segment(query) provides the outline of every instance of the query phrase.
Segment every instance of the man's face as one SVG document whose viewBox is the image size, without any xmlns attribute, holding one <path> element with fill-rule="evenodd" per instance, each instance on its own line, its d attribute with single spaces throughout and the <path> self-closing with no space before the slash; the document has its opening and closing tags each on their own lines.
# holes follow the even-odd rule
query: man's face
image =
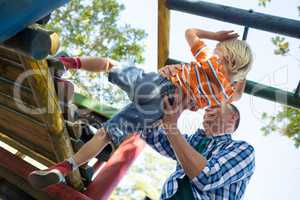
<svg viewBox="0 0 300 200">
<path fill-rule="evenodd" d="M 225 133 L 231 133 L 234 131 L 234 127 L 238 116 L 237 115 L 232 109 L 233 108 L 229 105 L 221 105 L 223 106 L 212 107 L 205 109 L 205 113 L 203 119 L 203 127 L 207 135 L 217 135 Z"/>
</svg>

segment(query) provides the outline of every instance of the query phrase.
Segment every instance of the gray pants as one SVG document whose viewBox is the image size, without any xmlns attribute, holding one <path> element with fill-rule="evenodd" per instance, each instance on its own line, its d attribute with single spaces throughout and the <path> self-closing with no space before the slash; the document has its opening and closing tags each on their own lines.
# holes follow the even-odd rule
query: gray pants
<svg viewBox="0 0 300 200">
<path fill-rule="evenodd" d="M 174 95 L 175 87 L 170 81 L 156 73 L 145 73 L 142 69 L 132 66 L 126 66 L 128 67 L 115 68 L 109 73 L 108 80 L 119 87 L 126 92 L 132 102 L 124 108 L 111 119 L 104 124 L 104 128 L 105 128 L 115 146 L 117 146 L 132 133 L 144 131 L 149 128 L 153 128 L 153 124 L 163 117 L 163 97 L 166 95 Z"/>
</svg>

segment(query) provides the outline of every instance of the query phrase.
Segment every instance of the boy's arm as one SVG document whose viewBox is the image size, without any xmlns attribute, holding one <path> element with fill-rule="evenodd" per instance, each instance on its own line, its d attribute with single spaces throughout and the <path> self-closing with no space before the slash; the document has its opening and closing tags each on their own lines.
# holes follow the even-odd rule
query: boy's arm
<svg viewBox="0 0 300 200">
<path fill-rule="evenodd" d="M 95 57 L 59 57 L 58 59 L 63 63 L 67 70 L 68 69 L 83 69 L 87 71 L 94 72 L 104 72 L 110 70 L 113 66 L 117 64 L 117 62 L 109 58 Z"/>
<path fill-rule="evenodd" d="M 200 39 L 208 39 L 220 41 L 237 38 L 239 35 L 232 30 L 228 31 L 221 31 L 215 32 L 207 31 L 199 29 L 193 28 L 191 28 L 186 30 L 185 35 L 187 41 L 190 47 L 192 48 L 202 40 Z"/>
</svg>

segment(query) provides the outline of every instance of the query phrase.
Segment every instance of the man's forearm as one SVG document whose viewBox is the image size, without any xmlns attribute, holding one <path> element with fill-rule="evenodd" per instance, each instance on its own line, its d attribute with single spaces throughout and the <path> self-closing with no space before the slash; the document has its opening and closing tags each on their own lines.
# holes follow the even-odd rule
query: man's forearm
<svg viewBox="0 0 300 200">
<path fill-rule="evenodd" d="M 234 94 L 235 92 L 233 99 L 235 101 L 239 100 L 241 97 L 245 89 L 246 81 L 247 80 L 241 80 L 237 82 L 235 87 L 234 90 Z"/>
<path fill-rule="evenodd" d="M 167 136 L 172 147 L 176 155 L 178 161 L 184 170 L 187 176 L 191 179 L 199 175 L 199 174 L 203 169 L 206 165 L 207 160 L 190 145 L 180 133 L 179 130 L 175 129 L 177 130 L 167 130 Z"/>
</svg>

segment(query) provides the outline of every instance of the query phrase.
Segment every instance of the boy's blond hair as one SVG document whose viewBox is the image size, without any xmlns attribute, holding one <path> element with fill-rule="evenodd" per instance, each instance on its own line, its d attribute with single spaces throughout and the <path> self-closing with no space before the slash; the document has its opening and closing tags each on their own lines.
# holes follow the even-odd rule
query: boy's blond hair
<svg viewBox="0 0 300 200">
<path fill-rule="evenodd" d="M 247 75 L 251 68 L 253 57 L 252 52 L 248 44 L 244 41 L 236 39 L 232 40 L 228 40 L 217 43 L 217 47 L 221 48 L 224 54 L 224 58 L 228 61 L 228 68 L 227 68 L 233 76 L 233 80 L 237 81 L 238 80 L 245 79 Z"/>
</svg>

